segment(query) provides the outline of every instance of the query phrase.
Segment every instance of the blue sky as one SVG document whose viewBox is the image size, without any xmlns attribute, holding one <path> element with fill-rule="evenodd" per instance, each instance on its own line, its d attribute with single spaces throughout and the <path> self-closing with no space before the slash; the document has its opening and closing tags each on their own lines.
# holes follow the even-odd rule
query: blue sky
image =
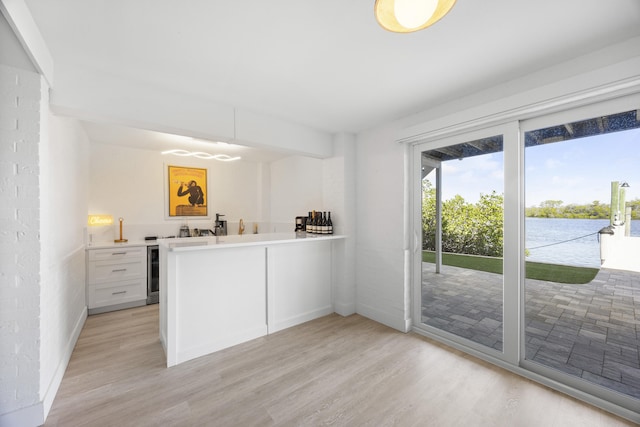
<svg viewBox="0 0 640 427">
<path fill-rule="evenodd" d="M 640 199 L 640 129 L 625 131 L 526 148 L 525 154 L 525 182 L 526 206 L 537 206 L 545 200 L 561 200 L 565 204 L 588 204 L 596 200 L 606 204 L 610 203 L 610 195 L 611 181 L 627 181 L 631 187 L 626 189 L 626 200 Z M 443 173 L 444 181 L 443 196 L 445 200 L 459 194 L 469 202 L 477 202 L 480 193 L 489 194 L 493 190 L 503 194 L 504 178 L 502 152 L 493 154 L 443 162 Z"/>
</svg>

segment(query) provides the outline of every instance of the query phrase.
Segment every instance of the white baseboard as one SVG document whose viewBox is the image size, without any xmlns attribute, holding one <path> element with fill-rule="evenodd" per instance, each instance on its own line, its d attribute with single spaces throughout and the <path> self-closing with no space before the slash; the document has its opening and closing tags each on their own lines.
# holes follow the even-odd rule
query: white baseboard
<svg viewBox="0 0 640 427">
<path fill-rule="evenodd" d="M 337 302 L 335 303 L 334 304 L 334 309 L 335 313 L 345 317 L 356 313 L 356 304 L 354 303 L 343 303 Z"/>
<path fill-rule="evenodd" d="M 0 427 L 35 427 L 43 425 L 45 420 L 43 406 L 43 402 L 38 402 L 37 404 L 27 407 L 21 408 L 12 412 L 0 415 Z"/>
<path fill-rule="evenodd" d="M 87 307 L 84 306 L 77 320 L 72 333 L 65 347 L 63 356 L 58 365 L 55 373 L 44 395 L 43 403 L 44 415 L 44 420 L 47 417 L 61 383 L 73 351 L 88 315 Z"/>
<path fill-rule="evenodd" d="M 380 323 L 402 332 L 408 332 L 411 327 L 411 319 L 404 319 L 404 316 L 400 317 L 391 315 L 390 313 L 382 311 L 376 308 L 363 304 L 357 304 L 357 313 L 363 316 Z"/>
<path fill-rule="evenodd" d="M 273 333 L 322 317 L 330 314 L 334 312 L 333 306 L 327 306 L 322 308 L 321 308 L 297 315 L 289 318 L 276 321 L 273 322 L 273 325 L 269 325 L 268 330 L 269 334 Z"/>
<path fill-rule="evenodd" d="M 217 351 L 243 343 L 267 335 L 267 330 L 266 323 L 264 326 L 256 327 L 234 333 L 235 334 L 224 337 L 220 337 L 214 341 L 205 342 L 195 347 L 193 347 L 177 352 L 175 363 L 167 364 L 168 367 L 172 366 L 206 355 L 213 353 Z"/>
</svg>

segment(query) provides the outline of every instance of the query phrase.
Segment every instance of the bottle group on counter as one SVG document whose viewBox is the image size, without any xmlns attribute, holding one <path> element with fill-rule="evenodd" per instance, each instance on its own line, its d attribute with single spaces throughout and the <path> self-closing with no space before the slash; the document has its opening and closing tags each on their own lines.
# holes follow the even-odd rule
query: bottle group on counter
<svg viewBox="0 0 640 427">
<path fill-rule="evenodd" d="M 331 217 L 331 212 L 310 211 L 307 218 L 306 225 L 306 232 L 310 234 L 325 235 L 333 234 L 333 225 Z"/>
</svg>

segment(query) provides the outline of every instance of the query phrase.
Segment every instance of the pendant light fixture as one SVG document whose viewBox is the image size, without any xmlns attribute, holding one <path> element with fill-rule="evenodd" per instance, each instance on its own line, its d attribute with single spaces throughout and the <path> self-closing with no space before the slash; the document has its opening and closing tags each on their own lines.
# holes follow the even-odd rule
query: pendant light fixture
<svg viewBox="0 0 640 427">
<path fill-rule="evenodd" d="M 232 157 L 228 155 L 224 154 L 219 154 L 213 155 L 208 153 L 202 152 L 197 151 L 193 152 L 181 149 L 173 149 L 171 150 L 164 151 L 160 154 L 172 154 L 177 156 L 190 157 L 188 156 L 195 157 L 201 159 L 209 160 L 213 159 L 226 162 L 240 160 L 241 158 L 240 156 Z"/>
<path fill-rule="evenodd" d="M 375 16 L 379 24 L 385 29 L 392 32 L 403 33 L 415 32 L 423 29 L 435 23 L 447 14 L 454 5 L 456 0 L 375 0 L 374 9 Z"/>
</svg>

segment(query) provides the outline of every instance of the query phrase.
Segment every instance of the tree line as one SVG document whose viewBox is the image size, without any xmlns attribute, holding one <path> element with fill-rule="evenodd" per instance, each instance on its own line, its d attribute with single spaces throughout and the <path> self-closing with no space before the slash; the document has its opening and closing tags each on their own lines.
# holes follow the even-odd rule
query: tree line
<svg viewBox="0 0 640 427">
<path fill-rule="evenodd" d="M 503 195 L 494 191 L 490 194 L 481 194 L 477 203 L 468 203 L 462 196 L 457 195 L 450 199 L 442 202 L 442 251 L 464 254 L 502 257 L 503 253 Z M 573 204 L 565 205 L 559 200 L 548 200 L 535 207 L 526 208 L 526 217 L 551 218 L 597 219 L 609 219 L 609 205 L 595 201 L 588 205 L 581 205 Z M 436 214 L 436 190 L 428 180 L 424 180 L 422 190 L 422 218 L 423 250 L 435 250 Z M 632 209 L 632 219 L 640 219 L 640 199 L 636 199 L 627 203 Z"/>
<path fill-rule="evenodd" d="M 610 215 L 610 204 L 605 204 L 596 200 L 589 204 L 582 205 L 576 204 L 572 204 L 564 205 L 561 200 L 548 200 L 543 202 L 538 206 L 526 207 L 526 217 L 547 218 L 587 219 L 609 219 Z M 631 220 L 640 219 L 640 199 L 637 198 L 626 202 L 626 206 L 631 208 Z M 624 212 L 620 214 L 624 217 Z"/>
</svg>

